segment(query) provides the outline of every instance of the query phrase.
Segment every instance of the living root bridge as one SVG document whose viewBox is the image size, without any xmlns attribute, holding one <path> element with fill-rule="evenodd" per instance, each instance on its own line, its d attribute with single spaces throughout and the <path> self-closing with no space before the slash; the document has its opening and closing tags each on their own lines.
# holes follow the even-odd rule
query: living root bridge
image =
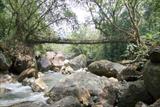
<svg viewBox="0 0 160 107">
<path fill-rule="evenodd" d="M 33 44 L 41 44 L 48 43 L 63 44 L 98 44 L 113 43 L 131 43 L 135 41 L 131 40 L 122 38 L 120 39 L 111 39 L 97 40 L 80 40 L 66 39 L 55 39 L 45 40 L 47 39 L 41 40 L 37 40 L 39 39 L 33 40 L 28 40 L 28 43 Z"/>
</svg>

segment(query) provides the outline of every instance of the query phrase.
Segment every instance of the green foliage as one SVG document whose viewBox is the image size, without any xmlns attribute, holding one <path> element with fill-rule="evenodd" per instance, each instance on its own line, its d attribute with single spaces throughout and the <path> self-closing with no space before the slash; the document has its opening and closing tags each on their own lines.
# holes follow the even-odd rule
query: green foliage
<svg viewBox="0 0 160 107">
<path fill-rule="evenodd" d="M 121 36 L 123 37 L 127 37 L 128 36 L 132 38 L 132 36 L 137 43 L 137 40 L 140 41 L 139 37 L 143 35 L 148 36 L 145 38 L 150 38 L 150 40 L 154 41 L 159 43 L 160 21 L 160 8 L 159 1 L 157 0 L 145 0 L 141 1 L 135 0 L 116 0 L 112 1 L 106 0 L 93 0 L 95 1 L 90 0 L 90 5 L 87 0 L 85 4 L 89 4 L 88 7 L 90 10 L 91 15 L 95 25 L 97 29 L 99 29 L 104 36 L 112 38 L 117 38 Z M 133 48 L 133 44 L 112 43 L 110 44 L 106 44 L 104 47 L 105 55 L 107 59 L 114 60 L 118 60 L 123 53 L 142 53 L 139 49 L 143 50 L 141 44 L 138 48 Z M 132 56 L 136 57 L 136 54 Z"/>
<path fill-rule="evenodd" d="M 65 21 L 65 22 L 72 23 L 75 21 L 75 16 L 69 9 L 66 5 L 65 1 L 42 0 L 6 0 L 2 3 L 1 1 L 0 4 L 0 9 L 4 7 L 5 7 L 4 11 L 0 13 L 0 20 L 2 24 L 0 26 L 1 33 L 2 33 L 8 36 L 4 39 L 15 40 L 17 40 L 21 42 L 25 42 L 25 43 L 30 39 L 37 39 L 42 37 L 44 38 L 50 36 L 51 36 L 51 32 L 54 36 L 54 34 L 52 31 L 50 26 L 53 25 L 52 28 L 53 30 L 53 26 L 60 24 Z M 3 26 L 6 24 L 7 24 L 7 26 Z M 4 29 L 5 27 L 5 31 Z"/>
<path fill-rule="evenodd" d="M 104 57 L 103 44 L 82 45 L 78 44 L 80 45 L 72 45 L 69 47 L 69 51 L 72 53 L 75 53 L 77 55 L 81 54 L 85 54 L 87 57 L 92 58 L 95 60 L 98 59 L 103 59 Z M 94 29 L 94 31 L 92 28 L 88 28 L 84 26 L 81 26 L 79 30 L 72 33 L 70 36 L 71 39 L 89 40 L 94 40 L 101 39 L 103 38 L 102 34 L 101 36 L 99 31 L 98 33 L 98 31 Z"/>
<path fill-rule="evenodd" d="M 151 42 L 154 45 L 160 44 L 160 5 L 159 0 L 145 0 L 141 1 L 135 0 L 116 0 L 112 1 L 108 0 L 99 0 L 91 1 L 87 0 L 88 5 L 94 22 L 95 26 L 100 32 L 82 25 L 79 30 L 71 33 L 69 39 L 75 39 L 86 40 L 93 39 L 98 40 L 96 39 L 115 38 L 132 36 L 127 34 L 128 33 L 134 34 L 135 29 L 134 24 L 131 20 L 130 15 L 125 4 L 126 3 L 131 10 L 130 12 L 133 12 L 132 7 L 135 6 L 134 10 L 135 14 L 132 13 L 131 15 L 134 16 L 133 21 L 137 24 L 137 28 L 142 39 L 143 40 Z M 47 0 L 49 4 L 43 3 L 45 0 L 0 0 L 0 42 L 3 41 L 8 40 L 12 41 L 16 39 L 20 41 L 25 42 L 28 37 L 32 39 L 44 38 L 53 38 L 53 35 L 56 35 L 56 33 L 49 26 L 51 23 L 56 25 L 64 23 L 61 19 L 67 20 L 67 21 L 73 24 L 73 19 L 76 15 L 67 7 L 65 2 L 61 1 L 55 1 L 51 9 L 47 10 L 52 4 L 53 0 Z M 71 45 L 67 46 L 59 45 L 40 45 L 35 47 L 35 50 L 39 53 L 44 53 L 47 51 L 53 50 L 57 51 L 62 49 L 69 53 L 84 54 L 95 59 L 99 59 L 106 58 L 110 60 L 121 60 L 120 56 L 124 54 L 124 55 L 130 59 L 134 59 L 138 54 L 145 54 L 147 50 L 145 45 L 137 47 L 135 44 L 113 43 L 108 44 L 100 45 Z M 98 3 L 101 8 L 95 4 Z M 71 17 L 72 21 L 68 19 Z M 8 44 L 13 42 L 7 42 Z"/>
<path fill-rule="evenodd" d="M 157 0 L 147 0 L 147 2 L 145 4 L 145 13 L 143 17 L 143 22 L 141 26 L 141 30 L 140 30 L 142 34 L 142 35 L 146 35 L 146 37 L 149 33 L 150 34 L 152 35 L 157 33 L 160 32 L 160 8 L 159 1 Z"/>
<path fill-rule="evenodd" d="M 143 40 L 149 42 L 150 42 L 150 44 L 154 46 L 155 45 L 160 45 L 160 32 L 157 32 L 153 33 L 147 33 L 144 37 L 143 35 Z"/>
<path fill-rule="evenodd" d="M 135 54 L 136 50 L 137 52 L 138 46 L 132 43 L 130 44 L 128 44 L 126 49 L 123 55 L 120 56 L 122 57 L 132 59 L 136 56 Z"/>
<path fill-rule="evenodd" d="M 0 12 L 3 12 L 3 10 L 5 7 L 2 1 L 3 0 L 0 0 Z"/>
<path fill-rule="evenodd" d="M 148 55 L 148 47 L 145 45 L 138 46 L 132 43 L 131 43 L 127 45 L 127 49 L 125 50 L 123 55 L 120 56 L 123 58 L 133 60 L 138 56 L 142 56 L 139 58 L 142 59 L 146 56 Z"/>
<path fill-rule="evenodd" d="M 7 34 L 9 23 L 10 19 L 11 21 L 10 16 L 6 10 L 4 3 L 0 0 L 0 41 L 2 41 L 6 36 L 7 38 Z"/>
</svg>

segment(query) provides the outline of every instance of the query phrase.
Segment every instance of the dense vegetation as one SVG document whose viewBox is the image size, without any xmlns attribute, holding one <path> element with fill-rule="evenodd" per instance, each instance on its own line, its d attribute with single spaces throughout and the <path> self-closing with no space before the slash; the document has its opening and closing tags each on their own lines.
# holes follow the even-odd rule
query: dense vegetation
<svg viewBox="0 0 160 107">
<path fill-rule="evenodd" d="M 39 45 L 40 41 L 44 41 L 43 43 L 53 42 L 57 41 L 70 40 L 68 44 L 74 44 L 73 40 L 91 40 L 85 42 L 92 42 L 92 39 L 103 41 L 109 38 L 110 41 L 105 44 L 85 45 L 71 45 L 66 47 L 66 52 L 73 52 L 77 54 L 83 53 L 96 59 L 106 58 L 110 60 L 119 60 L 125 58 L 134 59 L 139 53 L 142 54 L 141 50 L 142 51 L 146 51 L 146 44 L 149 45 L 153 44 L 158 45 L 160 41 L 159 37 L 160 31 L 160 8 L 158 0 L 145 0 L 141 1 L 135 0 L 114 0 L 110 1 L 106 0 L 73 0 L 69 2 L 66 2 L 62 0 L 0 0 L 0 43 L 7 47 L 16 49 L 17 44 L 22 44 L 26 47 L 30 47 L 31 51 L 34 45 L 34 40 L 38 41 L 36 47 L 35 46 L 36 51 L 45 52 L 47 45 L 42 46 L 43 44 Z M 75 14 L 70 7 L 70 2 L 84 8 L 90 13 L 90 18 L 88 18 L 84 24 L 80 24 L 77 19 Z M 64 23 L 69 26 L 72 32 L 65 34 L 65 39 L 54 30 Z M 93 28 L 89 28 L 89 25 L 95 25 L 96 30 L 92 27 Z M 111 42 L 115 40 L 120 40 L 120 42 Z M 121 42 L 122 39 L 127 42 Z M 54 48 L 57 45 L 53 45 Z"/>
</svg>

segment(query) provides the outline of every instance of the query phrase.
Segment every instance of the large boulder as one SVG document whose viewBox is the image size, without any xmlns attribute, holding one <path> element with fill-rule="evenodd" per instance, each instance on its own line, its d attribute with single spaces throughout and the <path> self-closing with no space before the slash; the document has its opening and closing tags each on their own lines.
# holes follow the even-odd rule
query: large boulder
<svg viewBox="0 0 160 107">
<path fill-rule="evenodd" d="M 43 78 L 37 78 L 31 85 L 31 87 L 34 92 L 38 92 L 47 91 L 48 87 L 42 79 Z"/>
<path fill-rule="evenodd" d="M 59 52 L 58 53 L 52 52 L 45 52 L 47 53 L 43 56 L 37 59 L 37 64 L 40 71 L 48 71 L 49 70 L 60 71 L 61 67 L 64 66 L 65 57 L 64 57 L 63 53 Z"/>
<path fill-rule="evenodd" d="M 101 61 L 96 61 L 92 63 L 88 66 L 88 70 L 93 73 L 100 76 L 113 77 L 117 77 L 119 73 L 120 75 L 121 71 L 125 69 L 126 67 L 120 64 L 116 63 L 106 60 L 99 60 Z"/>
<path fill-rule="evenodd" d="M 47 51 L 49 52 L 45 52 L 47 53 L 45 54 L 47 58 L 47 59 L 52 60 L 53 60 L 56 55 L 56 52 L 51 51 Z"/>
<path fill-rule="evenodd" d="M 87 65 L 87 57 L 83 54 L 80 55 L 74 58 L 69 61 L 70 66 L 75 70 L 77 70 L 81 68 L 85 68 Z"/>
<path fill-rule="evenodd" d="M 118 80 L 113 78 L 109 79 L 105 77 L 100 77 L 88 72 L 77 72 L 70 75 L 69 75 L 64 79 L 60 81 L 55 85 L 54 84 L 53 88 L 45 95 L 49 97 L 49 99 L 48 101 L 52 104 L 66 97 L 71 96 L 78 99 L 79 103 L 80 101 L 82 105 L 82 107 L 87 106 L 91 106 L 93 107 L 99 105 L 103 106 L 108 105 L 110 105 L 107 107 L 113 107 L 116 101 L 116 97 L 118 90 L 121 86 L 118 81 Z"/>
<path fill-rule="evenodd" d="M 4 71 L 8 70 L 11 65 L 11 61 L 9 61 L 9 60 L 0 50 L 0 71 Z"/>
<path fill-rule="evenodd" d="M 150 61 L 148 61 L 145 66 L 144 71 L 144 77 L 143 75 L 144 79 L 144 82 L 147 89 L 154 98 L 156 99 L 160 98 L 160 63 L 153 63 Z"/>
<path fill-rule="evenodd" d="M 63 53 L 59 53 L 61 52 L 57 53 L 52 61 L 51 61 L 54 67 L 62 67 L 64 64 L 65 57 L 64 57 Z"/>
<path fill-rule="evenodd" d="M 160 46 L 158 46 L 152 49 L 151 50 L 149 53 L 149 57 L 152 63 L 153 62 L 158 63 L 159 62 L 160 64 Z"/>
<path fill-rule="evenodd" d="M 18 76 L 18 81 L 21 82 L 26 78 L 33 77 L 38 78 L 38 71 L 34 68 L 29 68 L 25 70 Z"/>
<path fill-rule="evenodd" d="M 118 102 L 117 106 L 120 107 L 135 107 L 136 103 L 140 101 L 142 101 L 148 104 L 149 104 L 153 103 L 153 99 L 145 88 L 144 81 L 142 80 L 137 80 L 139 81 L 131 82 L 129 83 L 127 87 L 126 85 L 126 89 L 122 91 L 123 92 L 118 95 L 119 96 L 118 98 Z"/>
<path fill-rule="evenodd" d="M 52 66 L 51 62 L 50 61 L 47 57 L 44 56 L 40 58 L 37 60 L 38 69 L 41 71 L 48 71 Z"/>
</svg>

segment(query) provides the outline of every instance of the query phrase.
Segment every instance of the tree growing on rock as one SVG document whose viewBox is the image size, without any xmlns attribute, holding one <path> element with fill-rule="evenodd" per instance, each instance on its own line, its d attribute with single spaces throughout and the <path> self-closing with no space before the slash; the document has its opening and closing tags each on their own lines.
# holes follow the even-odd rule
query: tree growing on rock
<svg viewBox="0 0 160 107">
<path fill-rule="evenodd" d="M 54 36 L 54 34 L 50 34 L 46 35 L 46 32 L 50 32 L 52 27 L 53 29 L 54 25 L 56 25 L 60 24 L 63 22 L 72 23 L 76 22 L 75 16 L 72 13 L 67 6 L 66 2 L 62 0 L 6 0 L 0 2 L 0 7 L 4 7 L 3 8 L 3 12 L 4 11 L 7 18 L 4 17 L 3 20 L 5 22 L 6 26 L 0 26 L 1 28 L 5 27 L 3 31 L 3 36 L 6 37 L 1 39 L 1 40 L 5 46 L 9 48 L 8 52 L 12 57 L 13 63 L 11 69 L 13 71 L 15 71 L 19 73 L 28 68 L 32 67 L 36 68 L 36 65 L 34 55 L 34 46 L 28 41 L 39 38 L 43 38 L 51 36 L 51 35 Z M 10 20 L 5 20 L 5 19 L 9 19 Z M 14 69 L 15 67 L 16 65 L 16 69 Z M 70 15 L 67 14 L 71 13 L 70 14 Z"/>
</svg>

